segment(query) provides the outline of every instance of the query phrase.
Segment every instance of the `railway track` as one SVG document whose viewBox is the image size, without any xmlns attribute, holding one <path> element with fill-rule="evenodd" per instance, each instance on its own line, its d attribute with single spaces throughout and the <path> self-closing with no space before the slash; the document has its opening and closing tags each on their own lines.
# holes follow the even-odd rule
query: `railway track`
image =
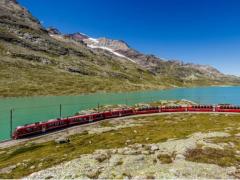
<svg viewBox="0 0 240 180">
<path fill-rule="evenodd" d="M 161 112 L 159 113 L 143 114 L 128 116 L 114 118 L 106 119 L 99 121 L 86 124 L 68 127 L 63 129 L 45 133 L 46 134 L 41 134 L 20 139 L 13 140 L 13 139 L 0 142 L 0 149 L 2 149 L 14 146 L 23 144 L 27 142 L 34 142 L 38 143 L 47 142 L 55 139 L 61 137 L 59 136 L 71 135 L 83 132 L 88 128 L 91 127 L 96 127 L 102 122 L 109 121 L 126 119 L 131 118 L 140 117 L 155 116 L 159 116 L 177 114 L 239 114 L 240 116 L 240 113 L 238 112 Z"/>
</svg>

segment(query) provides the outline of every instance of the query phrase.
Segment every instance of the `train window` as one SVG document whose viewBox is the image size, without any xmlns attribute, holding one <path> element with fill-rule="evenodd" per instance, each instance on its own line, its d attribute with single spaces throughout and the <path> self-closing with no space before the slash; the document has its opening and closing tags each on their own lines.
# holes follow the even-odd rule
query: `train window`
<svg viewBox="0 0 240 180">
<path fill-rule="evenodd" d="M 61 125 L 64 125 L 65 123 L 65 121 L 59 121 L 60 126 Z"/>
<path fill-rule="evenodd" d="M 32 130 L 32 128 L 27 128 L 26 130 L 29 132 L 33 131 Z"/>
<path fill-rule="evenodd" d="M 104 116 L 102 114 L 98 114 L 97 116 L 96 114 L 96 118 L 102 118 Z"/>
</svg>

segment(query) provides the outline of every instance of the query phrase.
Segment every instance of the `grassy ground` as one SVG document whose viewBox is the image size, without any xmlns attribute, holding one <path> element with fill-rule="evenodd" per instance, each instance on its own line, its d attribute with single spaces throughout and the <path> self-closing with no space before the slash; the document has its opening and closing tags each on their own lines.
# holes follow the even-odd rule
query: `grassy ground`
<svg viewBox="0 0 240 180">
<path fill-rule="evenodd" d="M 48 95 L 78 95 L 83 93 L 106 92 L 135 91 L 137 90 L 154 89 L 161 89 L 164 87 L 159 83 L 153 84 L 154 79 L 150 80 L 146 75 L 145 81 L 139 80 L 135 80 L 127 81 L 121 78 L 107 77 L 96 76 L 81 75 L 64 71 L 58 69 L 53 66 L 49 66 L 43 65 L 19 62 L 4 62 L 0 61 L 0 96 L 5 97 L 27 96 Z"/>
<path fill-rule="evenodd" d="M 233 133 L 230 137 L 222 138 L 214 138 L 213 137 L 212 142 L 217 143 L 226 143 L 226 145 L 224 149 L 204 148 L 200 147 L 195 149 L 189 150 L 186 160 L 203 163 L 207 163 L 216 164 L 220 166 L 226 167 L 227 166 L 233 166 L 240 165 L 240 158 L 239 154 L 237 155 L 236 156 L 236 152 L 240 150 L 240 138 L 235 136 Z M 232 146 L 229 146 L 229 143 L 232 143 Z"/>
<path fill-rule="evenodd" d="M 0 97 L 10 97 L 48 95 L 74 95 L 83 93 L 102 92 L 110 92 L 131 91 L 151 89 L 159 89 L 179 87 L 207 86 L 216 85 L 240 85 L 240 79 L 227 76 L 214 78 L 198 71 L 192 68 L 185 68 L 169 62 L 161 62 L 161 64 L 151 69 L 144 67 L 125 59 L 117 57 L 103 51 L 93 51 L 81 43 L 74 43 L 66 39 L 65 41 L 52 38 L 39 29 L 35 29 L 19 26 L 10 26 L 9 23 L 3 24 L 0 28 Z M 18 23 L 22 25 L 22 22 L 13 18 L 13 24 Z M 196 80 L 188 77 L 193 75 L 196 76 Z M 11 12 L 8 17 L 11 21 Z"/>
<path fill-rule="evenodd" d="M 78 57 L 72 55 L 58 56 L 41 52 L 26 49 L 22 47 L 8 43 L 0 41 L 0 97 L 9 97 L 58 95 L 78 95 L 83 93 L 106 92 L 115 92 L 147 90 L 172 88 L 177 87 L 189 87 L 215 85 L 239 85 L 238 81 L 234 82 L 227 79 L 215 80 L 204 78 L 200 78 L 197 80 L 184 80 L 179 77 L 175 77 L 171 75 L 155 75 L 135 64 L 127 62 L 123 62 L 117 59 L 111 59 L 110 57 L 102 55 L 94 55 L 88 52 L 89 51 L 84 52 L 84 56 Z M 70 72 L 66 69 L 70 67 L 77 70 L 77 72 Z M 43 59 L 47 60 L 49 64 L 45 64 L 39 61 Z M 9 52 L 13 53 L 10 55 L 7 53 Z"/>
<path fill-rule="evenodd" d="M 232 128 L 231 134 L 239 132 L 237 129 L 240 125 L 240 115 L 229 115 L 189 114 L 177 114 L 175 115 L 159 116 L 135 118 L 136 122 L 141 123 L 143 126 L 128 127 L 113 131 L 110 131 L 99 134 L 89 134 L 86 132 L 81 134 L 70 136 L 70 144 L 64 144 L 60 145 L 55 143 L 54 141 L 38 144 L 32 143 L 28 143 L 19 147 L 13 147 L 6 149 L 2 149 L 0 152 L 0 169 L 14 165 L 18 165 L 8 174 L 0 174 L 0 178 L 19 178 L 27 175 L 33 172 L 41 170 L 71 159 L 77 158 L 82 154 L 91 153 L 98 149 L 118 148 L 126 146 L 125 142 L 130 139 L 129 144 L 140 143 L 152 143 L 163 142 L 171 138 L 185 138 L 189 135 L 196 132 L 200 132 L 223 131 L 227 128 Z M 222 160 L 218 158 L 222 153 L 212 156 L 216 152 L 210 152 L 210 154 L 202 153 L 202 155 L 198 155 L 198 153 L 192 152 L 188 159 L 192 161 L 221 164 L 219 165 L 225 166 L 239 163 L 232 154 L 233 153 L 224 152 L 224 154 L 228 160 L 223 162 Z M 163 162 L 168 163 L 168 157 L 159 157 Z M 235 139 L 229 139 L 235 143 L 239 143 L 239 140 L 233 137 Z M 109 123 L 103 123 L 102 126 L 106 127 Z M 239 144 L 236 149 L 240 150 Z"/>
</svg>

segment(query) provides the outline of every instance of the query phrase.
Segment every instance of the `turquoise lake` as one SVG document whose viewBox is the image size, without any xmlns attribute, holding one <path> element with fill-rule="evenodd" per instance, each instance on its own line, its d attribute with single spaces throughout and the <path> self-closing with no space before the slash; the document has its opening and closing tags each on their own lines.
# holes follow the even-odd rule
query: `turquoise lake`
<svg viewBox="0 0 240 180">
<path fill-rule="evenodd" d="M 13 109 L 13 130 L 17 126 L 35 122 L 39 121 L 43 121 L 59 117 L 59 107 L 62 103 L 62 117 L 66 117 L 74 114 L 80 110 L 96 107 L 99 102 L 100 105 L 109 104 L 126 104 L 130 105 L 142 102 L 148 102 L 162 100 L 178 100 L 185 99 L 194 101 L 198 103 L 205 104 L 211 104 L 228 103 L 238 105 L 240 105 L 240 87 L 203 87 L 201 88 L 181 88 L 168 90 L 156 91 L 146 91 L 126 93 L 117 93 L 95 94 L 88 95 L 70 96 L 60 96 L 38 97 L 16 98 L 8 98 L 0 99 L 0 140 L 10 139 L 10 109 Z"/>
</svg>

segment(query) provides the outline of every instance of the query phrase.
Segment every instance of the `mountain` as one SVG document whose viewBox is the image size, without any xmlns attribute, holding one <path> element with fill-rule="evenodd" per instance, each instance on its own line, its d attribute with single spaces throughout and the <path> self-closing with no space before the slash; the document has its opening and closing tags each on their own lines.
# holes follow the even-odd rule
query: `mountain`
<svg viewBox="0 0 240 180">
<path fill-rule="evenodd" d="M 130 47 L 127 43 L 121 40 L 114 40 L 105 38 L 101 38 L 93 40 L 92 39 L 94 38 L 89 38 L 89 36 L 85 36 L 88 37 L 82 40 L 87 44 L 88 47 L 96 49 L 102 49 L 107 50 L 119 56 L 124 57 L 148 69 L 152 72 L 155 73 L 166 74 L 167 72 L 162 68 L 160 68 L 167 65 L 168 62 L 169 66 L 176 66 L 184 68 L 193 69 L 200 72 L 203 75 L 218 77 L 219 77 L 226 76 L 220 72 L 216 69 L 210 66 L 206 65 L 201 65 L 188 63 L 184 64 L 185 63 L 175 60 L 171 60 L 167 61 L 157 57 L 153 55 L 145 55 L 131 48 Z"/>
<path fill-rule="evenodd" d="M 152 55 L 146 55 L 132 48 L 123 41 L 101 38 L 95 39 L 83 33 L 63 34 L 60 31 L 53 27 L 46 29 L 42 26 L 39 20 L 32 16 L 28 10 L 24 8 L 15 0 L 0 0 L 0 7 L 0 95 L 4 97 L 21 96 L 46 95 L 65 95 L 98 92 L 112 92 L 139 90 L 154 89 L 160 89 L 176 87 L 185 87 L 213 85 L 236 85 L 240 84 L 240 78 L 222 74 L 213 67 L 183 63 L 179 61 L 171 60 L 167 61 Z"/>
</svg>

